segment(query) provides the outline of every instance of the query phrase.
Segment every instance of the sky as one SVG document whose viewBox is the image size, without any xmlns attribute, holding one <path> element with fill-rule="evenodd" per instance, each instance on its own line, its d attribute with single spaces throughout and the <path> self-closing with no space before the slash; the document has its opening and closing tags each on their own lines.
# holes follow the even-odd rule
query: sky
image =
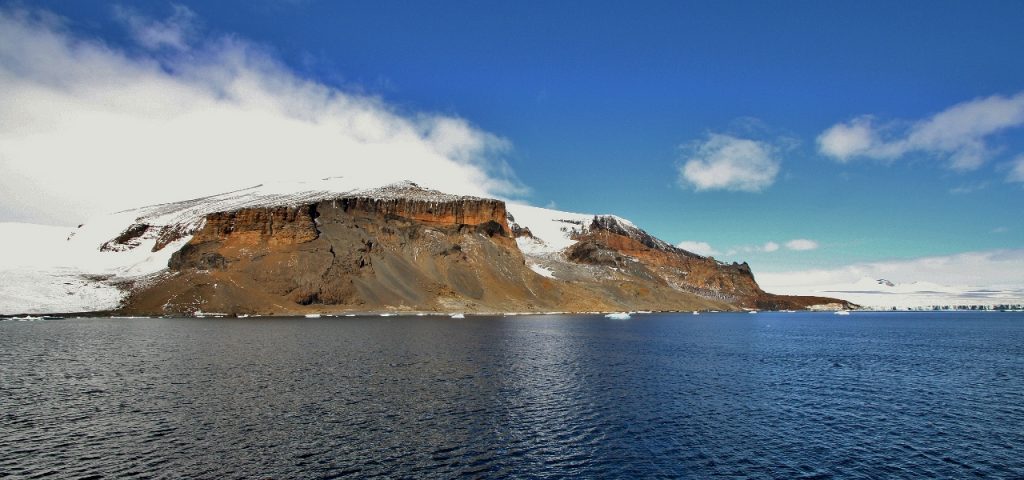
<svg viewBox="0 0 1024 480">
<path fill-rule="evenodd" d="M 904 266 L 929 259 L 986 260 L 978 269 L 995 272 L 1024 256 L 1024 2 L 746 2 L 320 2 L 316 1 L 102 2 L 0 2 L 0 221 L 72 226 L 98 213 L 220 192 L 269 181 L 356 175 L 375 181 L 410 179 L 450 192 L 494 196 L 562 210 L 620 215 L 671 243 L 727 261 L 748 261 L 757 272 L 797 272 L 893 262 Z"/>
</svg>

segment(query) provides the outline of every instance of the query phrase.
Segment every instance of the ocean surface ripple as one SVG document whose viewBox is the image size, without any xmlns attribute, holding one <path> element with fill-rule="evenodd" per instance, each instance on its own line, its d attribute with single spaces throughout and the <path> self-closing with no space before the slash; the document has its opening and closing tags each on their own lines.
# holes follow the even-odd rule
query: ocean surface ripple
<svg viewBox="0 0 1024 480">
<path fill-rule="evenodd" d="M 1024 315 L 1012 313 L 855 313 L 849 316 L 797 313 L 674 315 L 636 315 L 626 322 L 590 316 L 320 318 L 316 319 L 87 319 L 0 323 L 0 478 L 329 478 L 405 477 L 636 478 L 667 477 L 816 478 L 1024 478 Z"/>
</svg>

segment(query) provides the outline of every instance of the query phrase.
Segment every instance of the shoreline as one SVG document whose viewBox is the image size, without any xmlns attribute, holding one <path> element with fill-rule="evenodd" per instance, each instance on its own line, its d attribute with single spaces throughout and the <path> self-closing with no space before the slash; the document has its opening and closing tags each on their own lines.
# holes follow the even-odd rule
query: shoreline
<svg viewBox="0 0 1024 480">
<path fill-rule="evenodd" d="M 601 316 L 618 313 L 626 313 L 634 315 L 684 314 L 688 315 L 760 313 L 769 314 L 781 313 L 826 314 L 834 314 L 838 311 L 812 310 L 750 310 L 727 311 L 705 310 L 584 311 L 486 312 L 453 311 L 449 312 L 427 311 L 346 311 L 326 313 L 246 314 L 207 312 L 154 315 L 132 315 L 109 311 L 89 312 L 0 314 L 0 321 L 9 320 L 56 320 L 90 318 L 130 319 L 245 319 L 249 318 L 282 319 L 356 318 L 377 317 L 383 318 L 398 317 L 447 317 L 451 318 L 480 317 L 555 316 Z M 852 313 L 966 313 L 970 312 L 987 313 L 1024 313 L 1024 308 L 1012 309 L 991 309 L 852 309 L 845 312 Z"/>
</svg>

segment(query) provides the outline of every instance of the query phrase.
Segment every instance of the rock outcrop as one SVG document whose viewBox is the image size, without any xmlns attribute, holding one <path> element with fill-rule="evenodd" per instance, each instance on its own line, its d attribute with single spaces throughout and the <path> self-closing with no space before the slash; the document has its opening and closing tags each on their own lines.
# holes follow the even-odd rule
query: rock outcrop
<svg viewBox="0 0 1024 480">
<path fill-rule="evenodd" d="M 793 297 L 773 295 L 765 292 L 759 287 L 747 262 L 729 264 L 718 261 L 711 257 L 704 257 L 671 245 L 619 219 L 609 216 L 596 216 L 584 233 L 576 235 L 578 242 L 566 252 L 567 259 L 575 262 L 606 266 L 633 272 L 637 276 L 663 283 L 675 289 L 690 292 L 703 297 L 717 299 L 742 308 L 779 310 L 784 309 L 801 309 L 814 304 L 832 302 L 845 303 L 840 300 L 814 297 Z"/>
<path fill-rule="evenodd" d="M 539 278 L 528 269 L 509 232 L 504 203 L 497 200 L 449 196 L 404 185 L 397 189 L 342 197 L 299 206 L 259 207 L 209 214 L 188 243 L 171 257 L 169 273 L 135 290 L 126 303 L 123 311 L 135 313 L 191 312 L 196 310 L 259 313 L 296 313 L 315 310 L 367 310 L 412 309 L 447 311 L 456 309 L 475 310 L 487 306 L 528 309 L 540 304 L 553 305 L 557 300 L 535 295 L 550 280 Z"/>
<path fill-rule="evenodd" d="M 179 314 L 199 311 L 229 313 L 288 314 L 372 311 L 501 312 L 663 310 L 725 310 L 741 308 L 798 308 L 803 300 L 772 296 L 759 289 L 747 264 L 725 264 L 678 249 L 615 217 L 598 217 L 571 230 L 575 243 L 562 253 L 544 259 L 559 263 L 556 279 L 536 273 L 537 258 L 524 256 L 515 239 L 533 239 L 530 229 L 515 223 L 501 200 L 449 195 L 405 183 L 373 190 L 331 196 L 309 195 L 289 204 L 251 201 L 241 208 L 205 212 L 201 219 L 152 227 L 140 220 L 103 248 L 131 248 L 139 239 L 168 232 L 191 239 L 172 255 L 166 271 L 136 284 L 122 307 L 123 314 Z M 834 299 L 806 300 L 806 304 L 842 302 Z"/>
</svg>

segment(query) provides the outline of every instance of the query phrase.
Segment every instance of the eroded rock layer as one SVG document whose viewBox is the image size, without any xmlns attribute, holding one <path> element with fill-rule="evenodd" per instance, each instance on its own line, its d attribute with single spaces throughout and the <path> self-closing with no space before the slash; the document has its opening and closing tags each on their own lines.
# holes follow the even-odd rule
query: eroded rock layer
<svg viewBox="0 0 1024 480">
<path fill-rule="evenodd" d="M 778 310 L 785 309 L 801 309 L 813 305 L 835 302 L 849 309 L 850 305 L 840 300 L 816 297 L 779 296 L 764 292 L 758 285 L 748 263 L 722 263 L 711 257 L 704 257 L 673 246 L 652 236 L 641 230 L 610 217 L 596 217 L 585 232 L 577 236 L 577 242 L 566 253 L 567 258 L 576 262 L 608 266 L 657 283 L 663 283 L 677 290 L 688 291 L 703 297 L 719 300 L 741 308 Z"/>
</svg>

